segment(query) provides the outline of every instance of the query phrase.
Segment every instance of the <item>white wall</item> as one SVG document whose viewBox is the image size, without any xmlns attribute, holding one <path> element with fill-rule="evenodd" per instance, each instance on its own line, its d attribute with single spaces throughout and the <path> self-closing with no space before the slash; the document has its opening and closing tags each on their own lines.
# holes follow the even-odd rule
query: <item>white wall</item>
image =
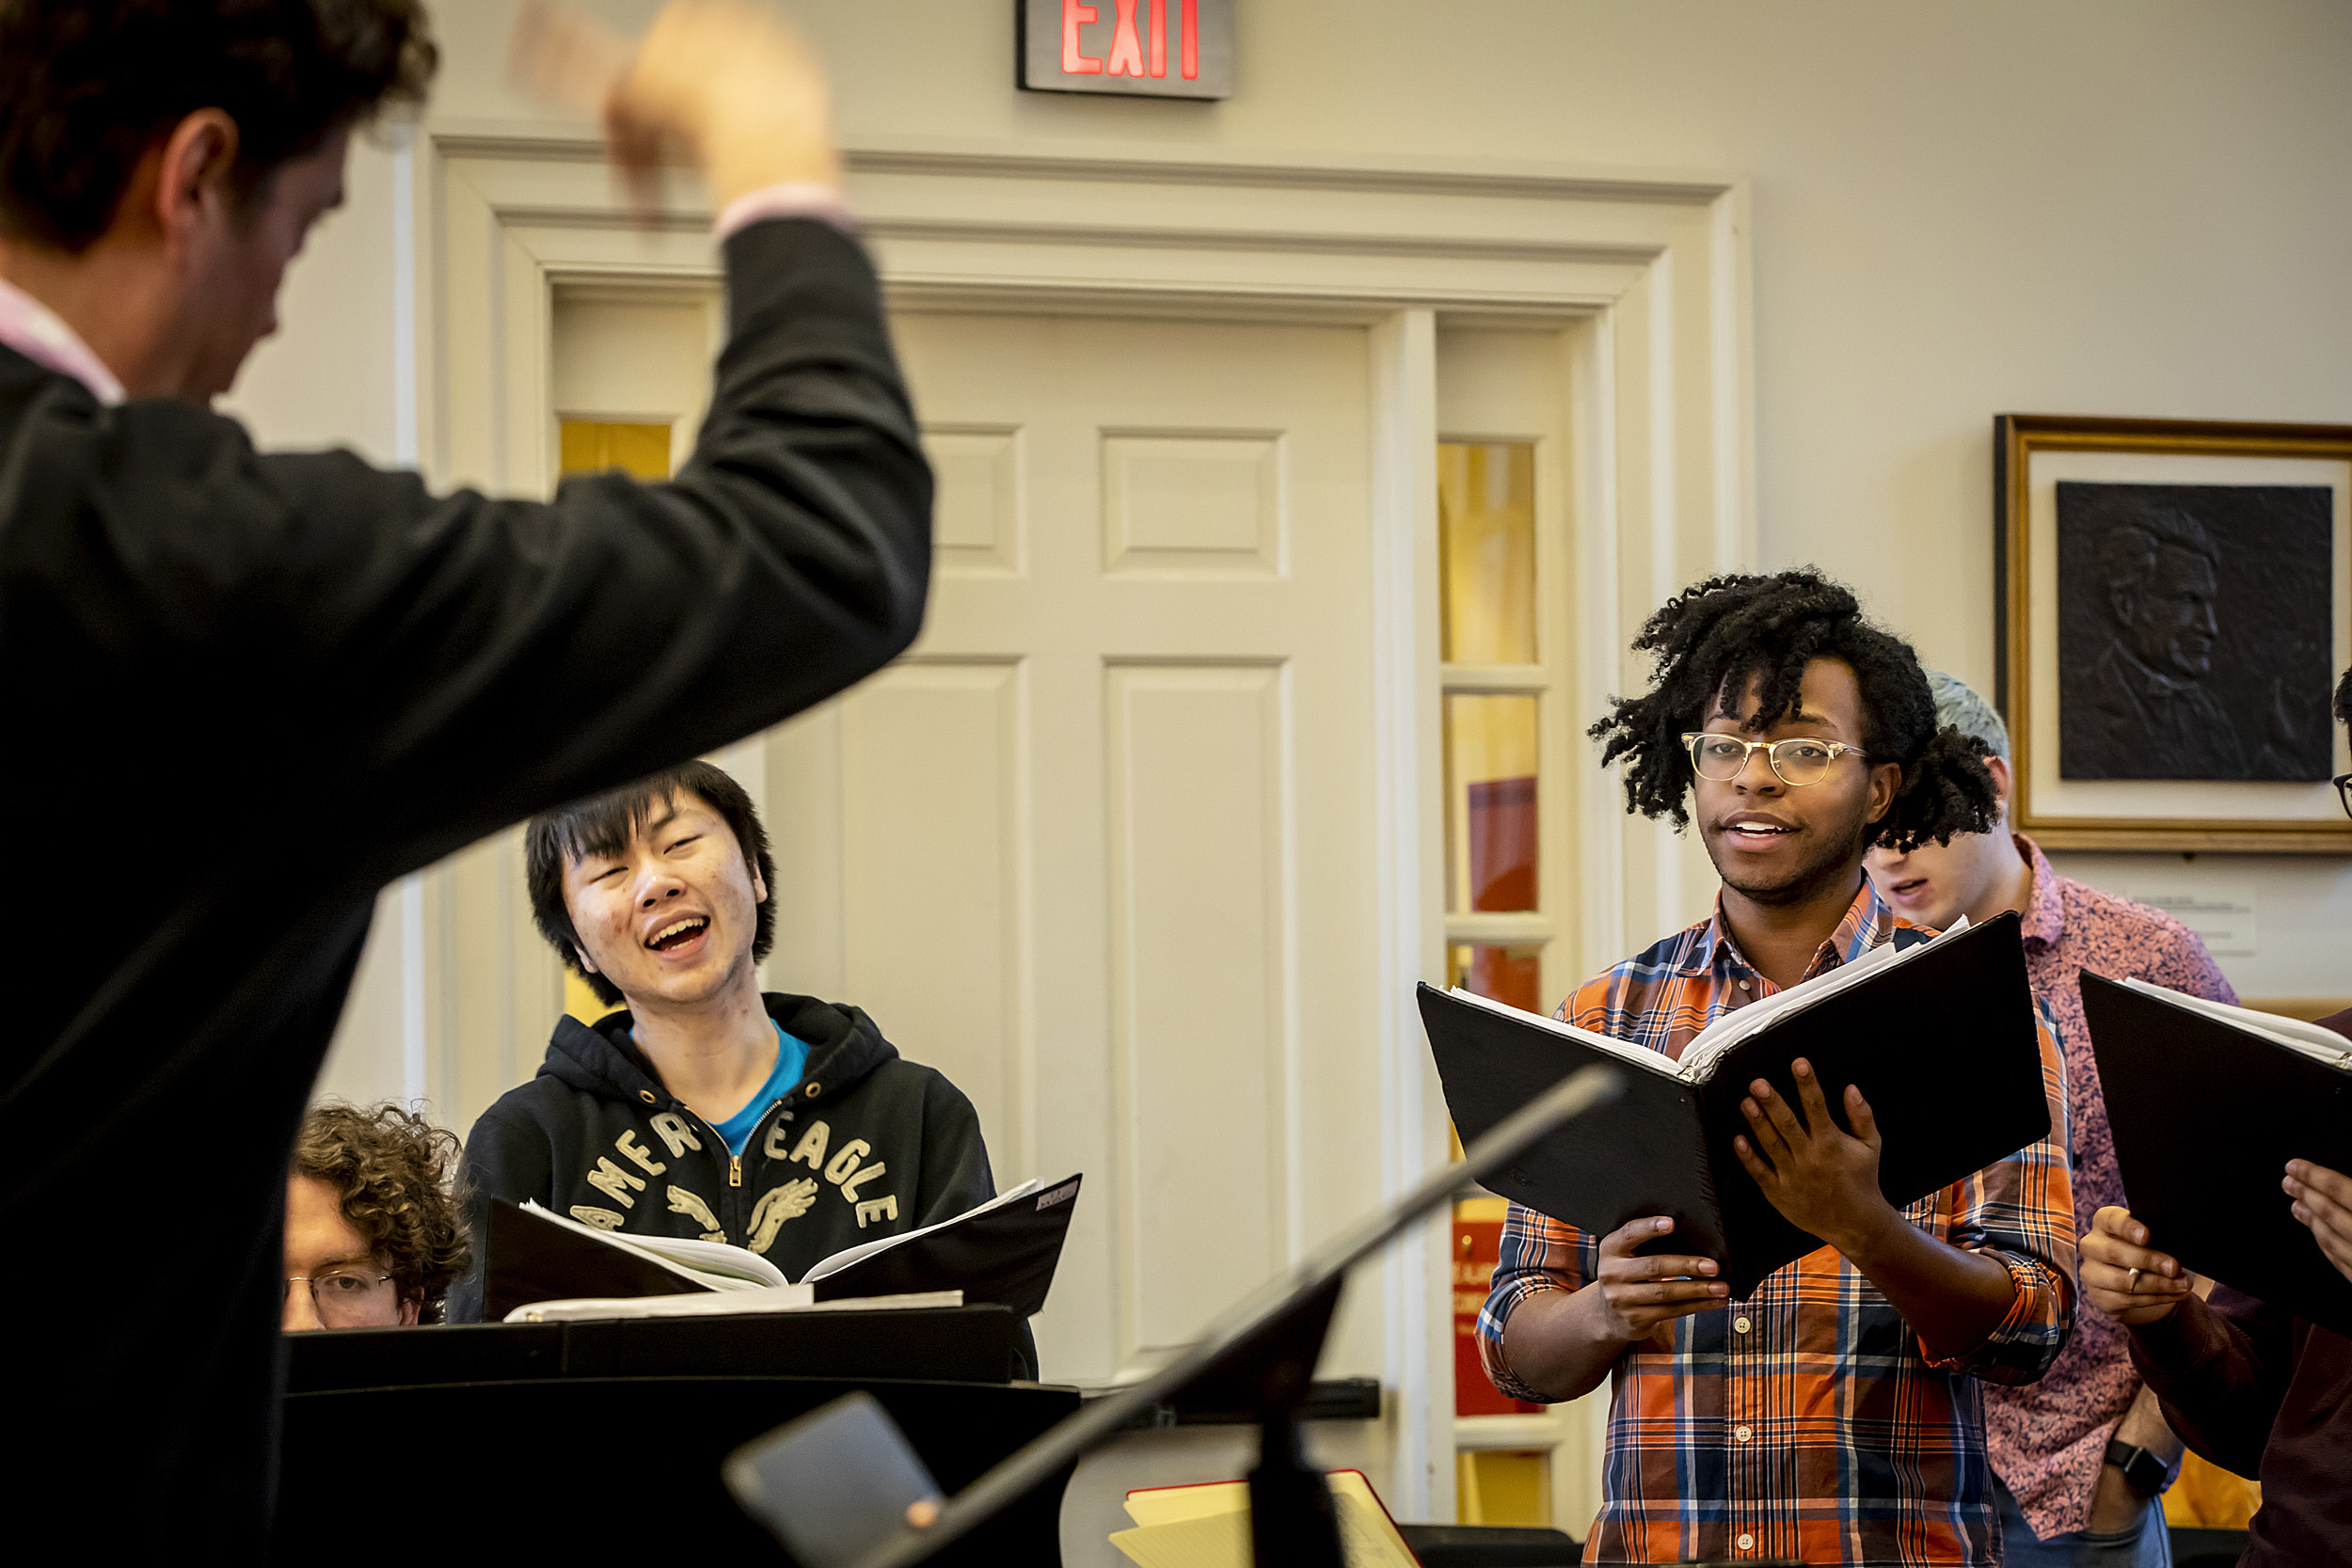
<svg viewBox="0 0 2352 1568">
<path fill-rule="evenodd" d="M 291 269 L 279 301 L 281 330 L 251 356 L 222 408 L 243 420 L 267 446 L 347 446 L 373 461 L 388 465 L 401 458 L 397 389 L 393 260 L 397 231 L 395 155 L 388 134 L 355 137 L 345 175 L 345 204 L 322 222 Z"/>
<path fill-rule="evenodd" d="M 1981 684 L 1993 673 L 1990 419 L 2006 410 L 2352 423 L 2352 8 L 2327 0 L 1241 0 L 1240 92 L 1221 105 L 1024 95 L 1012 87 L 1014 0 L 804 0 L 797 7 L 834 61 L 846 139 L 1024 142 L 1048 149 L 1113 146 L 1528 161 L 1742 174 L 1752 179 L 1759 503 L 1764 564 L 1818 563 L 1848 579 L 1933 663 Z M 258 358 L 239 397 L 265 436 L 388 449 L 389 205 L 361 155 L 351 210 L 334 220 L 295 272 L 284 337 Z M 2352 992 L 2352 867 L 2331 859 L 2066 857 L 2091 879 L 2256 887 L 2263 946 L 2224 965 L 2249 995 Z M 499 82 L 511 0 L 442 0 L 444 71 L 433 113 L 442 122 L 533 119 Z M 651 15 L 653 0 L 603 0 L 592 8 L 627 24 Z"/>
</svg>

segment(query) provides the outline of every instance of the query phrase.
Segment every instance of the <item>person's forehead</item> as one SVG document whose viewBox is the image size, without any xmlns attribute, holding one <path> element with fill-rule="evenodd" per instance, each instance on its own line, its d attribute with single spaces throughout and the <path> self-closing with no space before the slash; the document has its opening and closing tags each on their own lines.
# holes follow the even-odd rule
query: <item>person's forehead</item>
<svg viewBox="0 0 2352 1568">
<path fill-rule="evenodd" d="M 691 790 L 679 787 L 665 800 L 653 802 L 639 827 L 637 836 L 641 839 L 648 839 L 676 832 L 681 830 L 703 832 L 724 828 L 724 819 L 714 806 Z"/>
<path fill-rule="evenodd" d="M 283 171 L 283 178 L 297 184 L 306 196 L 338 202 L 343 198 L 349 141 L 348 130 L 339 130 L 327 135 L 316 149 L 289 162 Z"/>
<path fill-rule="evenodd" d="M 335 1190 L 318 1179 L 297 1174 L 290 1178 L 283 1248 L 289 1267 L 309 1268 L 338 1262 L 369 1260 L 373 1254 L 366 1239 L 345 1216 Z"/>
<path fill-rule="evenodd" d="M 1841 659 L 1825 656 L 1810 659 L 1801 679 L 1797 709 L 1767 728 L 1766 734 L 1804 732 L 1836 736 L 1858 732 L 1861 722 L 1859 682 L 1851 666 Z M 1738 722 L 1756 712 L 1763 677 L 1752 676 L 1735 705 Z M 1736 721 L 1718 712 L 1708 715 L 1708 723 L 1728 725 Z"/>
<path fill-rule="evenodd" d="M 2168 544 L 2160 553 L 2159 559 L 2167 576 L 2176 581 L 2196 582 L 2211 582 L 2217 576 L 2214 561 L 2201 552 L 2178 544 Z"/>
<path fill-rule="evenodd" d="M 313 222 L 344 204 L 348 131 L 337 131 L 313 150 L 282 163 L 266 174 L 259 192 L 261 203 L 286 221 Z"/>
<path fill-rule="evenodd" d="M 628 843 L 636 847 L 649 847 L 661 836 L 684 830 L 706 832 L 725 829 L 724 819 L 717 810 L 693 791 L 679 787 L 667 797 L 650 800 L 630 832 Z M 567 864 L 574 868 L 612 857 L 595 852 L 567 856 Z"/>
</svg>

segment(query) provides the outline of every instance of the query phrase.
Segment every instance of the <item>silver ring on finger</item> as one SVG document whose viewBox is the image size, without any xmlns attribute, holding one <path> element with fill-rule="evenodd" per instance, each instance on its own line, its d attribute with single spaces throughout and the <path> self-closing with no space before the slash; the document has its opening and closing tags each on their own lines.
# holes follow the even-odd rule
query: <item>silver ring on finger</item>
<svg viewBox="0 0 2352 1568">
<path fill-rule="evenodd" d="M 2138 1282 L 2144 1271 L 2139 1267 L 2135 1267 L 2129 1270 L 2127 1279 L 2127 1290 L 2126 1294 L 2138 1294 Z"/>
</svg>

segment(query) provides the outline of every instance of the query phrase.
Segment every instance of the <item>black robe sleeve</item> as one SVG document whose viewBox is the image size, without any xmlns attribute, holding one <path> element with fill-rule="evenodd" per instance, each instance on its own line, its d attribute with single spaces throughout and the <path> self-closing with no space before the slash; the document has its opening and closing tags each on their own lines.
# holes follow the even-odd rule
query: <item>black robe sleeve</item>
<svg viewBox="0 0 2352 1568">
<path fill-rule="evenodd" d="M 47 633 L 91 663 L 86 673 L 136 678 L 157 708 L 201 720 L 208 747 L 271 763 L 270 784 L 324 806 L 371 888 L 531 813 L 720 746 L 828 697 L 888 661 L 918 632 L 929 581 L 930 481 L 866 256 L 853 240 L 813 219 L 755 223 L 726 244 L 730 331 L 694 451 L 672 482 L 645 484 L 613 473 L 570 480 L 546 503 L 430 492 L 413 473 L 376 470 L 349 453 L 260 455 L 235 421 L 158 399 L 93 413 L 78 388 L 32 419 L 9 525 L 42 544 L 48 570 L 17 571 L 10 585 L 11 644 Z"/>
<path fill-rule="evenodd" d="M 2132 1329 L 2130 1347 L 2135 1367 L 2158 1396 L 2166 1421 L 2191 1449 L 2214 1464 L 2248 1479 L 2259 1478 L 2263 1454 L 2284 1398 L 2294 1364 L 2290 1314 L 2217 1286 L 2211 1300 L 2186 1298 L 2166 1319 Z"/>
<path fill-rule="evenodd" d="M 73 885 L 72 941 L 56 937 L 62 893 L 26 901 L 11 934 L 22 974 L 0 1061 L 0 1223 L 41 1238 L 82 1234 L 88 1216 L 147 1212 L 158 1159 L 185 1147 L 192 1107 L 223 1107 L 234 1129 L 206 1147 L 198 1197 L 174 1209 L 182 1291 L 168 1321 L 127 1298 L 75 1313 L 71 1350 L 24 1368 L 12 1392 L 50 1417 L 41 1453 L 13 1479 L 53 1516 L 121 1518 L 128 1552 L 167 1559 L 190 1539 L 258 1560 L 270 1517 L 286 1159 L 381 885 L 529 814 L 705 752 L 789 716 L 878 669 L 916 635 L 928 585 L 930 483 L 869 263 L 856 241 L 813 219 L 778 219 L 750 226 L 724 245 L 731 327 L 695 451 L 671 483 L 579 479 L 544 503 L 446 493 L 345 454 L 262 455 L 234 420 L 160 398 L 105 407 L 73 379 L 0 348 L 0 701 L 12 744 L 0 809 L 33 832 Z M 0 1321 L 24 1344 L 55 1328 L 33 1301 Z"/>
</svg>

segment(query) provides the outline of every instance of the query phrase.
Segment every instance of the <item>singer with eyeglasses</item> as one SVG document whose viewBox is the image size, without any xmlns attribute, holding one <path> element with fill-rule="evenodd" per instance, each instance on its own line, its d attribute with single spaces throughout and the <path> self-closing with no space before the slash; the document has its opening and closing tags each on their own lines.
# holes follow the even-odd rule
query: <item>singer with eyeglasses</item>
<svg viewBox="0 0 2352 1568">
<path fill-rule="evenodd" d="M 331 1102 L 312 1109 L 305 1118 L 288 1176 L 281 1326 L 285 1331 L 401 1326 L 441 1321 L 446 1294 L 469 1259 L 469 1239 L 452 1191 L 460 1151 L 456 1135 L 394 1102 L 363 1107 Z"/>
<path fill-rule="evenodd" d="M 1988 1565 L 2000 1560 L 1999 1533 L 1978 1386 L 2033 1382 L 2064 1343 L 2073 1312 L 2074 1230 L 2063 1068 L 2044 1013 L 2039 1035 L 2051 1134 L 1996 1164 L 1899 1211 L 1879 1189 L 1880 1132 L 1857 1088 L 1821 1082 L 1798 1059 L 1796 1103 L 1754 1081 L 1737 1149 L 1749 1175 L 1786 1218 L 1831 1243 L 1767 1276 L 1747 1299 L 1735 1301 L 1711 1259 L 1638 1250 L 1674 1241 L 1670 1218 L 1639 1218 L 1602 1237 L 1512 1205 L 1478 1333 L 1486 1371 L 1501 1390 L 1523 1400 L 1567 1401 L 1612 1381 L 1603 1497 L 1586 1560 L 1798 1560 L 1810 1563 Z M 1903 925 L 1863 876 L 1866 849 L 1984 831 L 1991 817 L 1993 784 L 1980 759 L 1937 715 L 1913 649 L 1864 619 L 1851 591 L 1808 571 L 1708 579 L 1654 614 L 1635 646 L 1658 658 L 1655 689 L 1617 704 L 1594 729 L 1607 762 L 1625 759 L 1628 805 L 1680 828 L 1694 820 L 1723 883 L 1713 915 L 1587 981 L 1559 1010 L 1564 1021 L 1677 1058 L 1706 1026 L 1737 1007 L 1862 958 Z M 1851 1133 L 1829 1114 L 1830 1098 L 1842 1099 Z"/>
</svg>

